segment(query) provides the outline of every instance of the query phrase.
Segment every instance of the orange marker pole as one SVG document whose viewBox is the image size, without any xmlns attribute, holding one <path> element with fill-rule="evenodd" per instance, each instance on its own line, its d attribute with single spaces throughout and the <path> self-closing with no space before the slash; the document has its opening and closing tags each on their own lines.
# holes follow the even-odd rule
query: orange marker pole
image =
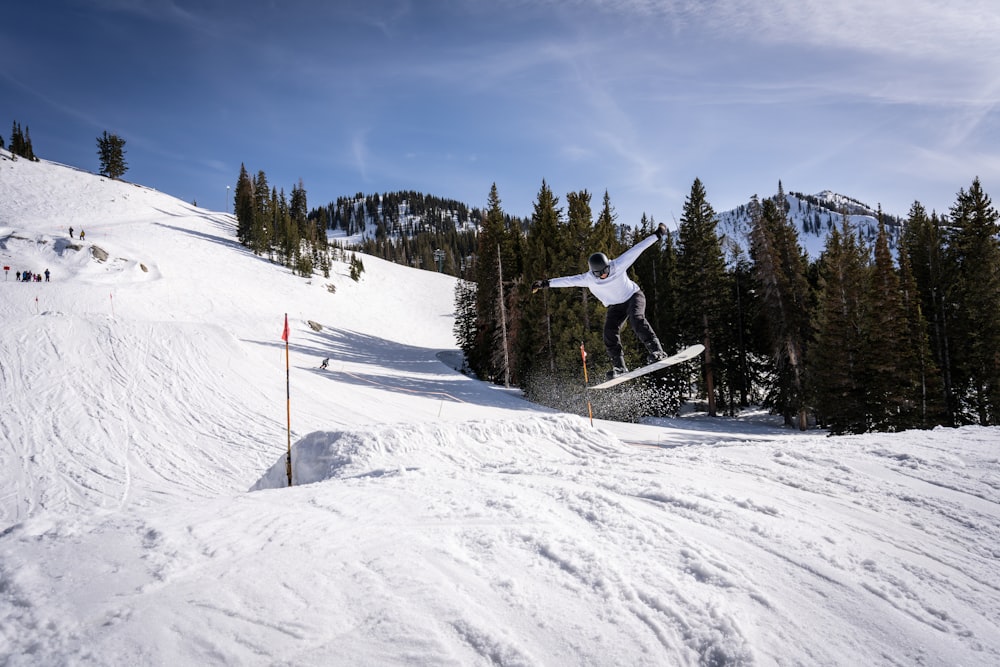
<svg viewBox="0 0 1000 667">
<path fill-rule="evenodd" d="M 580 348 L 583 366 L 585 393 L 589 385 L 589 381 L 587 369 L 586 358 L 587 357 L 584 345 L 581 341 Z M 586 401 L 587 403 L 588 414 L 592 427 L 593 425 L 592 405 L 588 393 Z"/>
</svg>

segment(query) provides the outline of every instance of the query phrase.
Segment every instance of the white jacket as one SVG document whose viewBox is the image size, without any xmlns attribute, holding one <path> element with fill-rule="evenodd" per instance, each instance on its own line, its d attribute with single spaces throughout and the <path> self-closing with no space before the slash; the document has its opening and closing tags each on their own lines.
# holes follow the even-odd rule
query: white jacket
<svg viewBox="0 0 1000 667">
<path fill-rule="evenodd" d="M 638 258 L 640 254 L 657 240 L 657 236 L 653 234 L 635 245 L 617 258 L 610 260 L 609 273 L 607 278 L 601 279 L 588 272 L 572 276 L 554 278 L 549 280 L 549 287 L 586 287 L 606 306 L 623 303 L 629 300 L 640 288 L 627 274 L 627 270 Z"/>
</svg>

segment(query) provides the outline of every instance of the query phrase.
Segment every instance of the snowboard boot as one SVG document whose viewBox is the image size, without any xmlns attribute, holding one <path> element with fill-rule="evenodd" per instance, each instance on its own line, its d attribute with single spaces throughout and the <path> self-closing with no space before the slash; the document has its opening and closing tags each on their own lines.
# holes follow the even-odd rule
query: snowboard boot
<svg viewBox="0 0 1000 667">
<path fill-rule="evenodd" d="M 652 364 L 668 357 L 669 356 L 663 349 L 658 339 L 654 338 L 648 348 L 647 364 Z"/>
<path fill-rule="evenodd" d="M 620 354 L 612 358 L 612 369 L 607 374 L 606 378 L 610 380 L 629 371 L 628 370 L 625 363 L 623 354 Z"/>
</svg>

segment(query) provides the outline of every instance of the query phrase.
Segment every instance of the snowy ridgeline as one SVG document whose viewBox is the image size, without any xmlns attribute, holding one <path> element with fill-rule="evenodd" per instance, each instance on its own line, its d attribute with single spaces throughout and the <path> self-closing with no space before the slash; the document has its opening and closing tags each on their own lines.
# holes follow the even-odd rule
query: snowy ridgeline
<svg viewBox="0 0 1000 667">
<path fill-rule="evenodd" d="M 799 244 L 812 261 L 818 259 L 823 251 L 830 232 L 835 228 L 839 229 L 843 223 L 845 210 L 851 228 L 857 230 L 870 245 L 878 235 L 878 214 L 860 202 L 825 190 L 817 195 L 785 194 L 787 217 L 798 232 Z M 746 254 L 749 247 L 748 235 L 752 225 L 748 207 L 744 205 L 718 214 L 718 228 L 720 235 L 729 240 L 726 245 L 730 252 L 740 249 Z M 897 248 L 903 222 L 897 217 L 883 214 L 890 247 L 894 252 Z"/>
</svg>

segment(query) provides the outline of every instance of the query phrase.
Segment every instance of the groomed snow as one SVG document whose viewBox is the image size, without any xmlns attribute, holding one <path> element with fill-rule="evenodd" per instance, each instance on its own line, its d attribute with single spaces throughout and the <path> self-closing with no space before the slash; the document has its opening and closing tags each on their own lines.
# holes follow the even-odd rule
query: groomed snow
<svg viewBox="0 0 1000 667">
<path fill-rule="evenodd" d="M 475 381 L 453 370 L 453 279 L 364 257 L 365 273 L 359 283 L 337 262 L 332 277 L 304 280 L 238 246 L 232 216 L 201 209 L 140 186 L 113 181 L 48 162 L 12 161 L 0 151 L 0 263 L 11 267 L 0 293 L 0 665 L 997 665 L 1000 654 L 1000 428 L 970 428 L 833 438 L 781 429 L 763 415 L 717 420 L 698 415 L 637 425 L 595 421 L 529 404 L 514 392 Z M 287 488 L 285 347 L 280 338 L 286 312 L 289 322 L 293 487 Z M 51 283 L 15 283 L 13 271 L 49 268 Z"/>
</svg>

